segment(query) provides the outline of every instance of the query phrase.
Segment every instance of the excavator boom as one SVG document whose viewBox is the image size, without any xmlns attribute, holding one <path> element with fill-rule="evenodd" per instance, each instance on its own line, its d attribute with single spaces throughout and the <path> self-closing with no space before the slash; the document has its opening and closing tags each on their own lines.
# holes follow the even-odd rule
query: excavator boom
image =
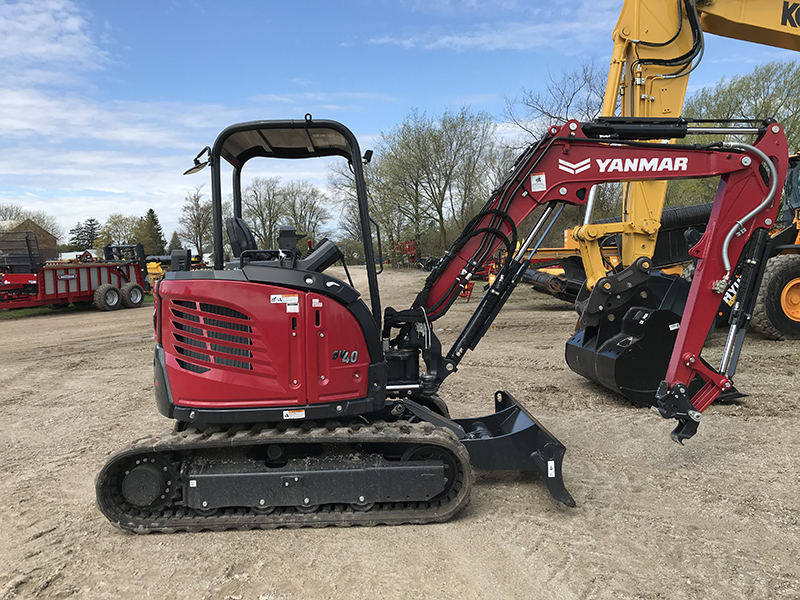
<svg viewBox="0 0 800 600">
<path fill-rule="evenodd" d="M 768 120 L 759 127 L 740 130 L 759 136 L 754 145 L 716 142 L 703 146 L 659 143 L 665 137 L 678 138 L 690 134 L 714 133 L 713 128 L 691 128 L 683 121 L 608 119 L 590 123 L 571 121 L 561 127 L 553 126 L 542 140 L 530 147 L 434 270 L 410 310 L 386 315 L 386 327 L 401 327 L 421 314 L 426 324 L 443 315 L 486 258 L 504 243 L 513 249 L 517 227 L 535 208 L 544 207 L 539 219 L 494 282 L 442 363 L 431 370 L 435 381 L 432 393 L 449 373 L 453 373 L 468 348 L 473 350 L 518 282 L 531 259 L 524 258 L 529 247 L 535 252 L 560 204 L 586 204 L 590 187 L 603 183 L 698 178 L 720 176 L 720 182 L 707 230 L 691 251 L 698 263 L 682 319 L 668 324 L 668 331 L 678 336 L 673 346 L 666 379 L 653 404 L 658 400 L 663 416 L 696 422 L 700 414 L 721 393 L 729 389 L 747 318 L 745 307 L 735 309 L 736 319 L 723 362 L 718 372 L 699 359 L 703 344 L 741 255 L 749 266 L 748 286 L 757 289 L 764 259 L 764 240 L 779 211 L 776 191 L 782 186 L 788 168 L 788 150 L 782 126 Z M 623 320 L 644 325 L 656 308 L 648 284 L 652 264 L 647 258 L 641 258 L 628 270 L 604 276 L 582 303 L 581 324 L 592 332 Z M 587 362 L 585 347 L 568 346 L 567 360 L 577 372 L 601 367 Z M 634 338 L 623 332 L 608 352 L 621 354 Z M 680 388 L 683 403 L 670 400 Z M 688 438 L 689 428 L 684 427 L 680 439 Z M 699 389 L 694 401 L 689 397 Z"/>
</svg>

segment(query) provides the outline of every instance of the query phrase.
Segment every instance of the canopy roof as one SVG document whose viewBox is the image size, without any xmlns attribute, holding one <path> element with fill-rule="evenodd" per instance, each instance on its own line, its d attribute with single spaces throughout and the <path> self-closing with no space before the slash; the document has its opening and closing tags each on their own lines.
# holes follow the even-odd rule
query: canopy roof
<svg viewBox="0 0 800 600">
<path fill-rule="evenodd" d="M 330 121 L 322 121 L 316 122 L 309 119 L 303 121 L 266 121 L 245 123 L 233 126 L 222 132 L 218 138 L 214 150 L 234 167 L 239 167 L 248 160 L 255 157 L 294 158 L 306 158 L 337 155 L 352 160 L 352 153 L 358 149 L 352 146 L 348 139 L 350 132 L 338 123 Z"/>
</svg>

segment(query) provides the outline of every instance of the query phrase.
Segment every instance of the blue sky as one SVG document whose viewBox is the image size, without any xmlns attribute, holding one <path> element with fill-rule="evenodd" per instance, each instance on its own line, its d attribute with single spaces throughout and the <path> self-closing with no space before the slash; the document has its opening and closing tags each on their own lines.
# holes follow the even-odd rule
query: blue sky
<svg viewBox="0 0 800 600">
<path fill-rule="evenodd" d="M 594 57 L 601 66 L 610 59 L 612 31 L 623 0 L 555 0 L 548 2 L 514 0 L 276 1 L 107 1 L 55 0 L 0 2 L 0 203 L 14 203 L 57 216 L 65 232 L 89 216 L 102 221 L 112 212 L 141 216 L 153 207 L 168 238 L 176 227 L 184 197 L 195 186 L 208 185 L 208 171 L 184 177 L 193 157 L 227 125 L 245 120 L 299 118 L 306 114 L 342 121 L 354 131 L 364 149 L 403 120 L 413 107 L 434 115 L 465 105 L 501 120 L 507 99 L 544 86 L 549 74 L 578 67 L 583 58 Z M 690 81 L 690 92 L 772 60 L 791 60 L 795 53 L 707 35 L 706 55 Z M 305 177 L 324 187 L 326 172 L 293 165 L 291 172 L 276 171 L 287 179 Z"/>
</svg>

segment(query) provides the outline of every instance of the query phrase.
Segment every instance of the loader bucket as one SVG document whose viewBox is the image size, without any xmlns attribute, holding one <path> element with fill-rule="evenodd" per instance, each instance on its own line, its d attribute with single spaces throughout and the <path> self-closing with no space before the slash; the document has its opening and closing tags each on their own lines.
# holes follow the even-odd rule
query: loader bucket
<svg viewBox="0 0 800 600">
<path fill-rule="evenodd" d="M 467 434 L 460 440 L 468 450 L 473 468 L 492 470 L 535 470 L 540 474 L 552 496 L 567 506 L 574 507 L 576 502 L 565 488 L 562 477 L 562 462 L 566 448 L 513 397 L 508 392 L 498 391 L 495 395 L 495 413 L 484 417 L 454 420 Z"/>
</svg>

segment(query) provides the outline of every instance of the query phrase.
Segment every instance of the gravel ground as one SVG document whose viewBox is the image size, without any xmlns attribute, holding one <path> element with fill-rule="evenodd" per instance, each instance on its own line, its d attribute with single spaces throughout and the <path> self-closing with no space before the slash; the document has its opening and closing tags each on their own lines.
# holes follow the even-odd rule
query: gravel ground
<svg viewBox="0 0 800 600">
<path fill-rule="evenodd" d="M 536 474 L 480 472 L 468 507 L 449 523 L 421 526 L 287 530 L 138 536 L 115 529 L 94 506 L 94 478 L 110 454 L 138 437 L 172 427 L 156 410 L 152 390 L 152 322 L 150 308 L 104 313 L 92 310 L 0 321 L 3 356 L 0 386 L 7 421 L 0 443 L 0 598 L 183 599 L 443 599 L 447 598 L 672 599 L 800 598 L 799 465 L 800 342 L 775 342 L 748 335 L 736 379 L 737 387 L 750 395 L 739 404 L 711 406 L 697 435 L 683 448 L 668 439 L 672 426 L 650 409 L 637 408 L 568 370 L 563 357 L 564 344 L 576 320 L 570 306 L 521 286 L 477 348 L 441 390 L 455 418 L 491 413 L 493 392 L 504 388 L 520 400 L 567 446 L 563 479 L 579 505 L 572 510 L 554 503 Z M 406 309 L 424 280 L 419 271 L 388 272 L 381 276 L 383 304 Z M 436 325 L 444 346 L 448 348 L 478 302 L 478 286 L 471 302 L 461 301 Z M 725 335 L 713 334 L 705 356 L 717 361 Z"/>
</svg>

